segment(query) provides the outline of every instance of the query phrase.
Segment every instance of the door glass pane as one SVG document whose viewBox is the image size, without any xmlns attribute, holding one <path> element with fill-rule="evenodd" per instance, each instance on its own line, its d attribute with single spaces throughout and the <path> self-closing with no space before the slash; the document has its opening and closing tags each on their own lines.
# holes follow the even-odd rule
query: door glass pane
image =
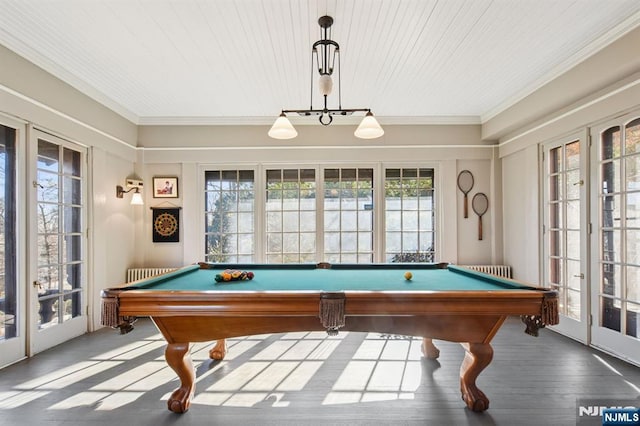
<svg viewBox="0 0 640 426">
<path fill-rule="evenodd" d="M 580 319 L 580 312 L 581 306 L 580 293 L 579 291 L 575 291 L 569 288 L 566 295 L 567 297 L 567 306 L 566 315 L 571 318 L 578 320 Z"/>
<path fill-rule="evenodd" d="M 629 229 L 626 233 L 626 244 L 627 250 L 626 249 L 627 264 L 640 265 L 640 229 Z"/>
<path fill-rule="evenodd" d="M 627 266 L 627 280 L 628 284 L 625 297 L 628 300 L 633 302 L 640 303 L 640 267 L 634 266 Z"/>
<path fill-rule="evenodd" d="M 552 174 L 558 173 L 560 171 L 562 162 L 562 147 L 558 147 L 550 150 L 549 153 L 549 173 Z"/>
<path fill-rule="evenodd" d="M 549 201 L 557 201 L 562 199 L 561 189 L 561 185 L 562 177 L 559 175 L 553 175 L 555 176 L 550 176 L 549 181 Z"/>
<path fill-rule="evenodd" d="M 615 158 L 621 156 L 620 147 L 620 127 L 615 126 L 608 129 L 602 133 L 601 140 L 601 147 L 602 151 L 601 155 L 601 159 L 604 160 Z"/>
<path fill-rule="evenodd" d="M 63 202 L 66 204 L 70 204 L 77 205 L 81 204 L 81 199 L 82 191 L 81 180 L 76 178 L 64 177 L 63 180 L 63 189 L 64 195 Z"/>
<path fill-rule="evenodd" d="M 563 282 L 563 276 L 562 263 L 561 259 L 557 258 L 549 258 L 549 283 L 559 285 Z"/>
<path fill-rule="evenodd" d="M 628 193 L 626 199 L 626 219 L 628 227 L 633 227 L 640 228 L 640 192 L 634 192 L 632 193 Z"/>
<path fill-rule="evenodd" d="M 37 187 L 38 185 L 37 197 L 38 201 L 54 203 L 58 202 L 60 197 L 59 192 L 58 175 L 56 174 L 40 170 L 39 169 L 37 179 Z"/>
<path fill-rule="evenodd" d="M 602 288 L 601 290 L 602 294 L 613 296 L 621 296 L 621 269 L 619 265 L 607 264 L 603 264 L 602 272 L 603 274 Z"/>
<path fill-rule="evenodd" d="M 602 226 L 606 228 L 613 228 L 611 227 L 620 228 L 620 219 L 621 197 L 618 195 L 611 196 L 610 194 L 606 196 L 602 197 L 602 209 L 601 216 Z"/>
<path fill-rule="evenodd" d="M 580 145 L 579 140 L 571 143 L 566 144 L 565 148 L 566 152 L 566 169 L 569 170 L 580 169 Z"/>
<path fill-rule="evenodd" d="M 611 298 L 605 297 L 601 297 L 600 301 L 601 315 L 601 326 L 612 330 L 620 332 L 621 330 L 621 317 L 620 302 Z"/>
<path fill-rule="evenodd" d="M 628 123 L 625 127 L 625 150 L 626 154 L 630 154 L 635 153 L 640 151 L 640 117 Z"/>
<path fill-rule="evenodd" d="M 627 191 L 640 190 L 640 154 L 635 154 L 625 159 L 625 169 L 626 187 Z"/>
<path fill-rule="evenodd" d="M 549 252 L 551 256 L 563 256 L 562 231 L 550 231 L 549 244 Z"/>
<path fill-rule="evenodd" d="M 63 173 L 77 177 L 81 177 L 81 153 L 67 148 L 63 148 Z"/>
<path fill-rule="evenodd" d="M 17 269 L 15 252 L 17 252 L 16 192 L 16 140 L 17 134 L 15 129 L 0 125 L 0 204 L 1 208 L 0 213 L 0 342 L 17 337 L 21 332 L 18 328 L 18 296 Z"/>
<path fill-rule="evenodd" d="M 567 172 L 566 177 L 566 198 L 570 200 L 575 200 L 579 199 L 581 186 L 580 174 L 580 170 L 572 170 Z"/>
<path fill-rule="evenodd" d="M 549 212 L 549 228 L 554 229 L 562 228 L 563 226 L 561 207 L 561 203 L 550 203 L 548 208 Z"/>
<path fill-rule="evenodd" d="M 640 304 L 632 303 L 627 303 L 626 316 L 626 334 L 631 337 L 640 338 Z"/>
<path fill-rule="evenodd" d="M 37 168 L 40 170 L 47 170 L 57 174 L 59 171 L 59 146 L 53 143 L 40 139 L 38 142 L 38 159 Z"/>
<path fill-rule="evenodd" d="M 567 259 L 580 260 L 580 255 L 581 250 L 580 237 L 581 231 L 577 230 L 566 230 L 567 250 Z"/>
<path fill-rule="evenodd" d="M 566 229 L 570 229 L 575 230 L 580 229 L 580 200 L 574 200 L 572 201 L 568 201 L 565 203 L 566 211 Z"/>
<path fill-rule="evenodd" d="M 620 191 L 620 160 L 614 160 L 616 161 L 607 162 L 602 165 L 602 191 L 604 194 L 608 194 Z"/>
</svg>

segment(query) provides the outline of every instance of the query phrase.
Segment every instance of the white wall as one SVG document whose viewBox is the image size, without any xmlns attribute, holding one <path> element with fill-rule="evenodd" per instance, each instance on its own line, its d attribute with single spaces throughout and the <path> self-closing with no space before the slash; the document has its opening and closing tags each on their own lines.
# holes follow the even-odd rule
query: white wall
<svg viewBox="0 0 640 426">
<path fill-rule="evenodd" d="M 457 200 L 456 213 L 458 228 L 458 256 L 457 263 L 465 265 L 492 264 L 501 263 L 500 259 L 492 259 L 493 246 L 495 242 L 495 225 L 492 218 L 496 210 L 501 208 L 500 204 L 495 201 L 498 196 L 492 187 L 491 174 L 491 160 L 461 160 L 457 162 L 457 173 L 468 169 L 474 177 L 474 185 L 468 195 L 468 218 L 464 220 L 463 196 L 456 186 Z M 489 200 L 489 208 L 486 214 L 482 216 L 483 239 L 479 241 L 479 218 L 474 212 L 472 206 L 473 196 L 478 193 L 485 193 Z"/>
<path fill-rule="evenodd" d="M 533 145 L 528 148 L 502 158 L 503 174 L 502 186 L 503 194 L 503 222 L 504 244 L 504 263 L 512 266 L 514 277 L 527 282 L 539 283 L 539 210 L 538 153 L 537 146 Z"/>
<path fill-rule="evenodd" d="M 101 303 L 100 290 L 118 285 L 125 281 L 126 268 L 135 266 L 137 257 L 136 244 L 137 238 L 136 234 L 137 228 L 142 224 L 136 222 L 141 215 L 142 206 L 131 206 L 130 201 L 130 194 L 126 194 L 122 200 L 115 197 L 115 185 L 124 185 L 124 179 L 133 173 L 133 162 L 111 154 L 99 148 L 93 148 L 91 152 L 92 191 L 91 220 L 89 268 L 91 279 L 89 289 L 90 307 L 92 315 L 92 326 L 98 329 L 99 325 Z"/>
</svg>

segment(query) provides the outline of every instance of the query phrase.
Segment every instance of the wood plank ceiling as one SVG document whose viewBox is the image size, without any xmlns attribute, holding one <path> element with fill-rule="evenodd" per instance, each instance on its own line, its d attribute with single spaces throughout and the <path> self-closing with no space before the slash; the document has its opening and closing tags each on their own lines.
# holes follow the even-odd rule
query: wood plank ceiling
<svg viewBox="0 0 640 426">
<path fill-rule="evenodd" d="M 327 14 L 333 17 L 332 38 L 341 45 L 343 108 L 371 108 L 382 122 L 483 122 L 640 24 L 640 0 L 324 0 L 180 0 L 56 0 L 0 0 L 0 43 L 136 123 L 271 123 L 281 109 L 309 108 L 311 44 L 321 37 L 317 17 Z"/>
</svg>

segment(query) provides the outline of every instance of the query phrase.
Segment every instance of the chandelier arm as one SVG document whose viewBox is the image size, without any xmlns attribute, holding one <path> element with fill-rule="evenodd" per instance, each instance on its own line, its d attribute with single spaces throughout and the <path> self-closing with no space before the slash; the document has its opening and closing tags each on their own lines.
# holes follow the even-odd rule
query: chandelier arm
<svg viewBox="0 0 640 426">
<path fill-rule="evenodd" d="M 306 116 L 313 115 L 329 114 L 330 115 L 350 115 L 357 112 L 361 112 L 366 113 L 370 112 L 370 108 L 356 108 L 352 109 L 309 109 L 283 110 L 280 111 L 285 114 L 297 114 Z"/>
</svg>

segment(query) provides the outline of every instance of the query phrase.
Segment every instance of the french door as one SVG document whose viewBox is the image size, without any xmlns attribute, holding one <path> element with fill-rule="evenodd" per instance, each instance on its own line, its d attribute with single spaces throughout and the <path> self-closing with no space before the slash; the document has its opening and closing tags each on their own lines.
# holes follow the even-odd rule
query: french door
<svg viewBox="0 0 640 426">
<path fill-rule="evenodd" d="M 592 246 L 597 249 L 592 266 L 592 313 L 593 317 L 592 344 L 640 365 L 640 114 L 636 113 L 619 118 L 592 129 L 591 135 L 595 152 L 593 162 L 597 184 L 593 188 L 593 217 L 598 219 L 597 229 L 592 236 Z"/>
<path fill-rule="evenodd" d="M 586 133 L 577 133 L 562 139 L 543 145 L 543 171 L 541 175 L 543 180 L 543 210 L 542 214 L 544 227 L 543 240 L 543 285 L 557 290 L 559 295 L 560 324 L 553 328 L 557 331 L 584 343 L 588 342 L 589 327 L 588 314 L 588 246 L 587 189 L 588 185 Z"/>
<path fill-rule="evenodd" d="M 29 356 L 87 332 L 86 262 L 87 256 L 86 193 L 86 173 L 87 155 L 86 148 L 34 129 L 30 138 L 31 187 L 30 214 L 30 258 L 29 303 Z"/>
<path fill-rule="evenodd" d="M 24 168 L 20 167 L 24 159 L 25 124 L 0 116 L 0 368 L 26 357 L 26 320 L 25 309 L 26 293 L 23 285 L 25 274 L 25 230 L 24 223 L 18 219 L 24 215 L 25 207 L 24 197 L 17 196 L 24 193 Z"/>
</svg>

